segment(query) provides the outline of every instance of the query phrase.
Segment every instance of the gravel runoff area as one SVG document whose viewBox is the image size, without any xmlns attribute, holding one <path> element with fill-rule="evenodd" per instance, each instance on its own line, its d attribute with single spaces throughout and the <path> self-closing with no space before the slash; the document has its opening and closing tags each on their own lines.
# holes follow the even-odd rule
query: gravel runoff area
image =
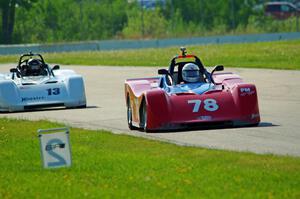
<svg viewBox="0 0 300 199">
<path fill-rule="evenodd" d="M 252 83 L 256 84 L 258 91 L 260 110 L 262 122 L 258 127 L 244 128 L 234 128 L 203 130 L 182 131 L 178 132 L 152 133 L 148 134 L 138 131 L 131 131 L 127 128 L 126 117 L 126 112 L 124 92 L 124 81 L 128 78 L 147 77 L 156 76 L 158 68 L 152 67 L 128 67 L 86 66 L 61 66 L 61 68 L 72 69 L 84 76 L 88 103 L 88 108 L 84 109 L 58 109 L 42 111 L 38 111 L 14 113 L 1 113 L 0 117 L 19 118 L 33 120 L 46 119 L 52 121 L 62 122 L 75 127 L 79 127 L 91 129 L 104 129 L 113 131 L 115 133 L 123 133 L 131 135 L 171 142 L 181 145 L 198 146 L 212 148 L 242 151 L 248 151 L 256 153 L 269 153 L 283 155 L 300 156 L 300 124 L 299 120 L 300 116 L 300 71 L 271 70 L 255 69 L 225 68 L 225 71 L 231 71 L 236 73 L 243 77 L 246 82 Z M 8 72 L 10 67 L 15 66 L 15 64 L 0 64 L 0 73 Z"/>
</svg>

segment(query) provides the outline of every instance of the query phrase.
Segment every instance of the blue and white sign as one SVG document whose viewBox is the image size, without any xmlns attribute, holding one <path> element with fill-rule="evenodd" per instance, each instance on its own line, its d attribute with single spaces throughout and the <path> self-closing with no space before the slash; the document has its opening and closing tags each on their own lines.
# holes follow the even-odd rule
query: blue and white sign
<svg viewBox="0 0 300 199">
<path fill-rule="evenodd" d="M 67 128 L 57 128 L 55 129 L 44 129 L 46 130 L 39 129 L 38 132 L 40 142 L 42 161 L 43 159 L 43 164 L 44 168 L 52 168 L 67 167 L 71 166 L 71 154 L 69 138 L 69 129 Z"/>
</svg>

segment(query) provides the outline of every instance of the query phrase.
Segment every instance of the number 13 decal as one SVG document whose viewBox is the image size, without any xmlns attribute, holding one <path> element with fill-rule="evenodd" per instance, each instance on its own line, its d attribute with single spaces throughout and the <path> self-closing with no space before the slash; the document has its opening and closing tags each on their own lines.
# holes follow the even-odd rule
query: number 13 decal
<svg viewBox="0 0 300 199">
<path fill-rule="evenodd" d="M 211 112 L 215 111 L 219 109 L 219 107 L 216 100 L 212 99 L 207 99 L 203 101 L 204 105 L 204 109 Z M 194 104 L 193 112 L 195 112 L 193 113 L 199 112 L 201 105 L 202 101 L 200 100 L 188 100 L 188 104 Z"/>
<path fill-rule="evenodd" d="M 54 88 L 50 89 L 47 89 L 48 95 L 59 95 L 60 93 L 60 88 Z"/>
</svg>

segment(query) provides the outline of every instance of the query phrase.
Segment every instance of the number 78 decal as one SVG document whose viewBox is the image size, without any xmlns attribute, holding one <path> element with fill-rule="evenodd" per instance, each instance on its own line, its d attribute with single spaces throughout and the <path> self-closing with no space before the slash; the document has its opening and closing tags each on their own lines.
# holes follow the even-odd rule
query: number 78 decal
<svg viewBox="0 0 300 199">
<path fill-rule="evenodd" d="M 203 101 L 204 105 L 204 109 L 211 112 L 218 110 L 219 107 L 216 100 L 212 99 L 207 99 Z M 200 100 L 188 100 L 188 104 L 194 104 L 193 112 L 195 112 L 193 113 L 199 112 L 201 105 L 202 101 Z"/>
</svg>

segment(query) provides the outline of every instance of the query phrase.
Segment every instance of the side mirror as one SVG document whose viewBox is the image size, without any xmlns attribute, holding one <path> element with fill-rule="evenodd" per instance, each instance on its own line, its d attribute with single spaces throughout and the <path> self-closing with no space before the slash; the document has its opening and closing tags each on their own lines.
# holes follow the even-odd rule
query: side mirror
<svg viewBox="0 0 300 199">
<path fill-rule="evenodd" d="M 164 69 L 159 69 L 158 72 L 158 74 L 163 75 L 169 75 L 169 74 L 168 70 Z"/>
<path fill-rule="evenodd" d="M 213 70 L 211 73 L 211 77 L 212 83 L 215 83 L 213 77 L 213 73 L 216 71 L 223 71 L 224 70 L 224 66 L 222 65 L 217 65 Z"/>
<path fill-rule="evenodd" d="M 59 65 L 55 65 L 52 69 L 52 70 L 56 70 L 60 69 L 60 66 Z"/>
<path fill-rule="evenodd" d="M 211 74 L 212 74 L 216 71 L 223 71 L 224 70 L 224 66 L 222 65 L 219 65 L 215 66 L 216 67 L 212 70 Z"/>
<path fill-rule="evenodd" d="M 17 73 L 18 72 L 17 68 L 11 68 L 10 71 L 12 73 Z"/>
<path fill-rule="evenodd" d="M 214 69 L 213 71 L 223 71 L 224 70 L 224 66 L 222 65 L 217 65 Z"/>
</svg>

